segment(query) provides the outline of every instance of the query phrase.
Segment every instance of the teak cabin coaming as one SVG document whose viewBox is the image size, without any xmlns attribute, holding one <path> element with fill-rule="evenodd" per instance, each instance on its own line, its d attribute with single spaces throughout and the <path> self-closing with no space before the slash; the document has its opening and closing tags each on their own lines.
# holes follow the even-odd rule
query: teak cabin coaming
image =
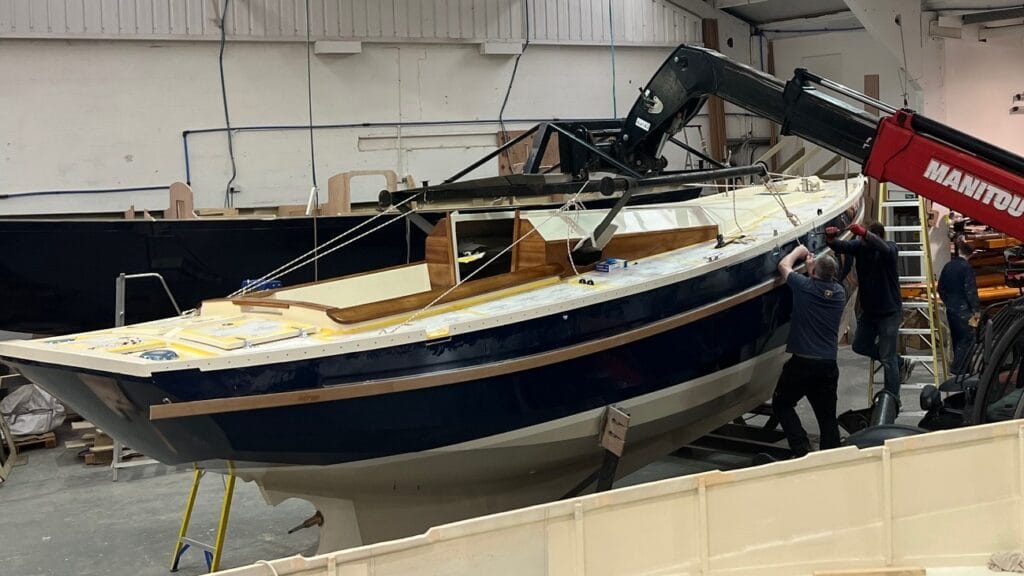
<svg viewBox="0 0 1024 576">
<path fill-rule="evenodd" d="M 522 213 L 516 212 L 465 214 L 453 212 L 440 220 L 426 240 L 424 261 L 324 281 L 253 293 L 229 301 L 247 311 L 278 309 L 305 309 L 318 316 L 325 315 L 338 324 L 353 325 L 420 310 L 432 303 L 438 305 L 465 299 L 500 295 L 504 291 L 545 285 L 581 272 L 593 271 L 595 264 L 584 266 L 570 261 L 570 252 L 592 223 L 605 215 L 604 211 Z M 658 229 L 633 230 L 620 219 L 633 218 L 630 211 L 623 212 L 617 220 L 621 231 L 613 236 L 603 250 L 603 256 L 631 261 L 715 239 L 719 229 L 698 207 L 664 206 L 639 209 L 647 213 L 661 211 L 672 218 L 661 218 Z M 462 253 L 480 255 L 471 261 L 459 260 Z M 484 271 L 473 272 L 500 254 Z M 640 222 L 635 227 L 644 228 L 649 225 Z"/>
</svg>

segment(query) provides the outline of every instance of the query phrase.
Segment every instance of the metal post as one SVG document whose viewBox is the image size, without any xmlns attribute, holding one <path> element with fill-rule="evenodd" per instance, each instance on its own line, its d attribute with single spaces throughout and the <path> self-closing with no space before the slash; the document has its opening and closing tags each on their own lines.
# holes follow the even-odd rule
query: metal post
<svg viewBox="0 0 1024 576">
<path fill-rule="evenodd" d="M 115 327 L 123 327 L 126 322 L 126 290 L 127 280 L 131 279 L 153 277 L 158 279 L 177 313 L 181 315 L 181 310 L 162 275 L 158 273 L 150 273 L 130 274 L 120 273 L 115 279 Z M 112 473 L 112 481 L 118 481 L 118 469 L 124 466 L 121 459 L 123 447 L 122 443 L 115 438 L 113 442 L 113 448 L 111 465 Z M 131 464 L 145 464 L 156 463 L 156 461 L 148 458 Z"/>
<path fill-rule="evenodd" d="M 115 280 L 115 319 L 114 323 L 115 327 L 119 327 L 125 325 L 125 293 L 126 275 L 122 272 Z"/>
<path fill-rule="evenodd" d="M 121 272 L 115 280 L 115 327 L 120 327 L 125 325 L 125 301 L 126 275 Z M 116 438 L 113 442 L 111 467 L 112 471 L 112 481 L 117 481 L 118 472 L 121 462 L 121 453 L 122 447 L 120 442 Z"/>
</svg>

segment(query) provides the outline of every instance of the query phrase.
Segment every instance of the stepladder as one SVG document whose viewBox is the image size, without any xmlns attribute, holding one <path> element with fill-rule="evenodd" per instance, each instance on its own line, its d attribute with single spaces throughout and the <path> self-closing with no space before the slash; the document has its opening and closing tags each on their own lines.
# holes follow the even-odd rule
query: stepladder
<svg viewBox="0 0 1024 576">
<path fill-rule="evenodd" d="M 890 187 L 883 183 L 879 185 L 878 221 L 885 226 L 886 239 L 895 242 L 899 250 L 897 263 L 902 301 L 901 321 L 899 329 L 899 348 L 904 359 L 914 361 L 921 370 L 917 370 L 913 378 L 903 384 L 903 388 L 920 389 L 929 383 L 938 387 L 947 377 L 948 370 L 942 305 L 937 292 L 937 278 L 933 265 L 933 255 L 929 240 L 929 224 L 926 200 L 907 191 Z M 876 374 L 880 366 L 872 360 L 869 375 L 869 404 L 873 397 Z"/>
<path fill-rule="evenodd" d="M 224 492 L 220 515 L 214 543 L 209 544 L 188 537 L 189 527 L 199 491 L 200 484 L 207 471 L 197 466 L 194 470 L 193 478 L 181 524 L 172 555 L 170 571 L 175 573 L 178 569 L 180 560 L 187 550 L 193 547 L 203 551 L 204 558 L 209 572 L 216 572 L 219 568 L 228 525 L 236 477 L 233 463 L 228 462 L 228 472 L 224 476 Z"/>
</svg>

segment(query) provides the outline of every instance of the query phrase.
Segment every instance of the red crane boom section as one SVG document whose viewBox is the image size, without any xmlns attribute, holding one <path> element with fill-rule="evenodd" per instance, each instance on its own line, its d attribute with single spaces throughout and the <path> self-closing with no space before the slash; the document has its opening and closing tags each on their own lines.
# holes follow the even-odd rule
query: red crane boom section
<svg viewBox="0 0 1024 576">
<path fill-rule="evenodd" d="M 864 173 L 881 181 L 892 182 L 944 206 L 980 221 L 1015 238 L 1024 240 L 1024 178 L 976 156 L 948 144 L 916 132 L 911 127 L 912 113 L 902 111 L 881 120 L 870 154 L 863 168 Z"/>
</svg>

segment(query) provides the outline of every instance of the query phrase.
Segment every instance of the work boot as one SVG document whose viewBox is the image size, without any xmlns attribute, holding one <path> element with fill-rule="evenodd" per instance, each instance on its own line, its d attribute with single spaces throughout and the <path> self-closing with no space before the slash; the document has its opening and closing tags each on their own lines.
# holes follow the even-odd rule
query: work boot
<svg viewBox="0 0 1024 576">
<path fill-rule="evenodd" d="M 900 382 L 901 385 L 907 383 L 917 363 L 916 360 L 901 356 L 899 358 Z"/>
</svg>

